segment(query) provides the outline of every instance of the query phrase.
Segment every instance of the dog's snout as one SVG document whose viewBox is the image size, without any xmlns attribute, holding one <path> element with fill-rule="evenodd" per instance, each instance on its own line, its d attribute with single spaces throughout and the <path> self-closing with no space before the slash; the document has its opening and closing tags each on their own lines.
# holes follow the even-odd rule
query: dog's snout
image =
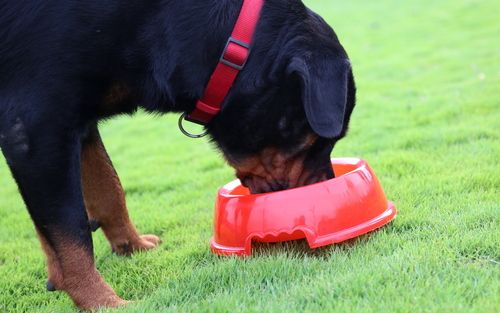
<svg viewBox="0 0 500 313">
<path fill-rule="evenodd" d="M 264 193 L 281 191 L 294 188 L 297 188 L 313 184 L 328 180 L 334 178 L 333 170 L 331 168 L 324 168 L 319 170 L 311 171 L 304 169 L 303 168 L 297 176 L 293 175 L 287 175 L 283 177 L 275 178 L 266 178 L 259 176 L 253 176 L 250 174 L 239 177 L 242 185 L 248 188 L 252 194 Z M 291 172 L 286 173 L 290 174 Z"/>
</svg>

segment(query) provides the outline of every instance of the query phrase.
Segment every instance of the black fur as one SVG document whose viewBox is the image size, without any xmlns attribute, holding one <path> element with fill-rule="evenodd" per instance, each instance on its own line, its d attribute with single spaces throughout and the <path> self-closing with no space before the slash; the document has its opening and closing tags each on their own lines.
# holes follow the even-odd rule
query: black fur
<svg viewBox="0 0 500 313">
<path fill-rule="evenodd" d="M 90 229 L 85 211 L 80 180 L 80 158 L 81 144 L 89 130 L 100 120 L 116 114 L 133 113 L 140 107 L 152 113 L 190 112 L 201 95 L 231 32 L 243 0 L 189 0 L 175 1 L 143 0 L 139 1 L 99 0 L 0 0 L 0 145 L 36 226 L 56 250 L 59 244 L 57 234 L 62 233 L 84 246 L 92 253 Z M 222 111 L 207 127 L 212 139 L 229 159 L 245 158 L 270 146 L 292 152 L 311 132 L 321 136 L 306 161 L 309 168 L 322 167 L 336 141 L 345 135 L 355 100 L 355 88 L 350 63 L 334 32 L 320 17 L 310 11 L 298 0 L 267 0 L 258 27 L 250 59 L 224 103 Z M 110 88 L 117 84 L 124 85 L 129 93 L 118 105 L 103 110 L 103 102 Z"/>
</svg>

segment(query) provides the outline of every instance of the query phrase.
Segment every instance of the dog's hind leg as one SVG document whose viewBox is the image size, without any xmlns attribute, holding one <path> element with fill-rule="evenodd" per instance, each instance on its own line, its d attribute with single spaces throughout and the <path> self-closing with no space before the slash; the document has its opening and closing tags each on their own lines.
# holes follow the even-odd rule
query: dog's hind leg
<svg viewBox="0 0 500 313">
<path fill-rule="evenodd" d="M 0 133 L 0 146 L 4 154 L 39 234 L 47 258 L 50 278 L 56 289 L 66 291 L 78 307 L 85 309 L 95 309 L 101 307 L 115 307 L 125 304 L 104 280 L 95 267 L 92 240 L 82 194 L 80 168 L 81 141 L 80 132 L 68 126 L 67 116 L 63 119 L 57 119 L 50 115 L 39 112 L 36 116 L 26 117 L 22 116 L 3 121 Z M 43 117 L 51 117 L 50 122 Z"/>
<path fill-rule="evenodd" d="M 118 254 L 124 255 L 128 255 L 136 251 L 153 249 L 159 244 L 160 240 L 156 235 L 139 235 L 129 217 L 126 205 L 125 196 L 121 183 L 103 144 L 97 128 L 93 128 L 83 143 L 82 150 L 81 166 L 82 170 L 82 183 L 85 202 L 89 216 L 97 221 L 111 245 L 113 250 Z"/>
</svg>

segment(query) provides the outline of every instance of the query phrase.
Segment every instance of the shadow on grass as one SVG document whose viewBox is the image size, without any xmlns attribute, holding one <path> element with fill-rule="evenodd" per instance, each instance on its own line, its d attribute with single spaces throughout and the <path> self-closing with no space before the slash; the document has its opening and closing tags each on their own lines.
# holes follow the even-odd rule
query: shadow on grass
<svg viewBox="0 0 500 313">
<path fill-rule="evenodd" d="M 257 257 L 268 256 L 285 255 L 293 257 L 312 257 L 322 259 L 330 257 L 332 253 L 347 253 L 353 249 L 366 244 L 373 233 L 373 232 L 339 243 L 325 246 L 313 249 L 309 247 L 307 240 L 305 239 L 275 243 L 252 242 L 252 256 Z"/>
</svg>

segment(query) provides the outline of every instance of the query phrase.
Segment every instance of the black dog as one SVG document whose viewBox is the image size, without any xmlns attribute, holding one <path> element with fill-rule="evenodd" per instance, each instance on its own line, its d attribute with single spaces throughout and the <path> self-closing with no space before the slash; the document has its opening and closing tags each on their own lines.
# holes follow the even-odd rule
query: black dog
<svg viewBox="0 0 500 313">
<path fill-rule="evenodd" d="M 117 114 L 134 112 L 139 106 L 150 112 L 191 112 L 216 65 L 241 8 L 242 0 L 124 1 L 68 0 L 56 1 L 0 0 L 0 145 L 35 225 L 48 261 L 49 288 L 66 291 L 78 307 L 86 309 L 125 304 L 103 280 L 94 265 L 90 220 L 98 221 L 115 251 L 121 255 L 158 246 L 159 238 L 152 235 L 140 236 L 129 219 L 123 191 L 97 130 L 98 121 Z M 344 136 L 355 101 L 355 86 L 348 57 L 331 28 L 298 0 L 266 0 L 257 30 L 250 59 L 234 85 L 219 114 L 207 126 L 207 130 L 241 180 L 253 193 L 274 191 L 313 183 L 334 177 L 329 158 L 335 142 Z"/>
</svg>

